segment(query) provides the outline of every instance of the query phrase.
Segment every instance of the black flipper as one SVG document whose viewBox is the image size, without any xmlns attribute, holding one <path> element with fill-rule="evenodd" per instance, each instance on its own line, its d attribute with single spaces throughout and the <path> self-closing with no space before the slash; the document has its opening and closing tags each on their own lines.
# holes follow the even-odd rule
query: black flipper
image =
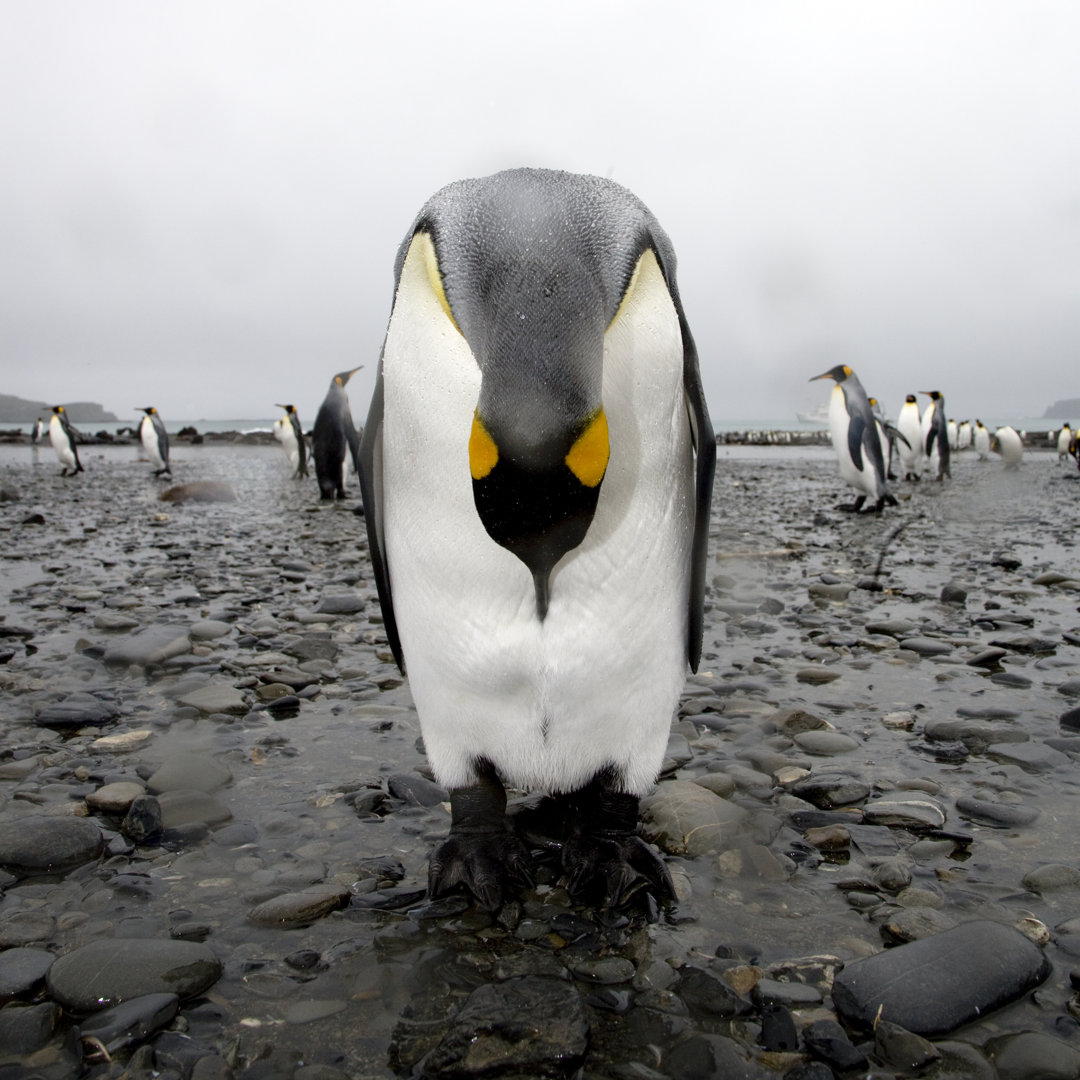
<svg viewBox="0 0 1080 1080">
<path fill-rule="evenodd" d="M 381 359 L 376 382 L 360 446 L 360 463 L 359 474 L 370 555 L 386 633 L 390 647 L 400 671 L 405 674 L 405 665 L 394 611 L 391 584 L 385 549 L 382 463 L 383 455 L 382 427 L 384 395 Z"/>
</svg>

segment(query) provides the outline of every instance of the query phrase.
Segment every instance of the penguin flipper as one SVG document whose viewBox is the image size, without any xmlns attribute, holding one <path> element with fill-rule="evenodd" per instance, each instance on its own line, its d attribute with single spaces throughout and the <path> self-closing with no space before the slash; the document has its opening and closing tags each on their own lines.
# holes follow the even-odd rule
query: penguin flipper
<svg viewBox="0 0 1080 1080">
<path fill-rule="evenodd" d="M 405 665 L 394 610 L 391 584 L 386 555 L 383 495 L 383 444 L 382 431 L 384 400 L 382 367 L 381 361 L 360 447 L 358 472 L 364 509 L 369 550 L 387 638 L 399 670 L 405 674 Z"/>
<path fill-rule="evenodd" d="M 671 290 L 679 321 L 684 350 L 683 377 L 684 390 L 695 453 L 695 514 L 692 546 L 688 617 L 687 658 L 692 671 L 697 672 L 702 649 L 706 575 L 711 506 L 716 456 L 716 441 L 702 386 L 697 350 L 677 294 Z"/>
<path fill-rule="evenodd" d="M 856 413 L 850 416 L 847 434 L 848 449 L 852 461 L 856 469 L 861 471 L 863 467 L 862 447 L 865 434 L 868 428 L 864 418 Z"/>
</svg>

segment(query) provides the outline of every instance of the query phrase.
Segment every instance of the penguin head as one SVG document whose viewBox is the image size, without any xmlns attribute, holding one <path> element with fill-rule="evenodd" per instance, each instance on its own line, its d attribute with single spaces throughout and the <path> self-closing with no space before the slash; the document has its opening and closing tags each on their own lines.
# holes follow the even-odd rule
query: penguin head
<svg viewBox="0 0 1080 1080">
<path fill-rule="evenodd" d="M 279 407 L 285 410 L 287 414 L 292 415 L 295 411 L 294 405 L 290 404 L 276 404 L 276 407 Z"/>
<path fill-rule="evenodd" d="M 333 377 L 332 384 L 342 388 L 346 385 L 352 375 L 361 369 L 363 365 L 357 367 L 348 371 L 344 371 L 337 374 Z"/>
<path fill-rule="evenodd" d="M 141 411 L 150 417 L 156 413 L 156 407 L 142 407 L 135 410 L 137 411 Z"/>
<path fill-rule="evenodd" d="M 917 399 L 916 395 L 912 394 L 908 394 L 905 399 L 905 403 L 910 404 L 917 404 Z"/>
<path fill-rule="evenodd" d="M 928 396 L 935 402 L 942 400 L 942 396 L 940 392 L 936 391 L 922 391 L 922 393 Z"/>
<path fill-rule="evenodd" d="M 837 365 L 825 372 L 817 376 L 812 377 L 809 381 L 815 381 L 820 379 L 831 378 L 838 384 L 841 384 L 853 375 L 853 370 L 846 364 Z"/>
<path fill-rule="evenodd" d="M 546 613 L 550 574 L 559 560 L 582 542 L 593 519 L 612 450 L 602 392 L 605 335 L 632 289 L 642 260 L 655 257 L 672 297 L 677 299 L 670 275 L 674 264 L 669 241 L 646 208 L 632 194 L 611 181 L 545 170 L 521 169 L 452 184 L 427 201 L 399 252 L 395 274 L 399 281 L 406 258 L 422 258 L 427 281 L 446 319 L 447 332 L 463 336 L 480 374 L 479 390 L 469 430 L 461 432 L 462 468 L 469 468 L 476 512 L 490 538 L 517 556 L 533 575 L 540 618 Z"/>
<path fill-rule="evenodd" d="M 63 405 L 60 405 L 52 407 L 52 412 L 58 416 L 62 416 L 65 411 Z"/>
</svg>

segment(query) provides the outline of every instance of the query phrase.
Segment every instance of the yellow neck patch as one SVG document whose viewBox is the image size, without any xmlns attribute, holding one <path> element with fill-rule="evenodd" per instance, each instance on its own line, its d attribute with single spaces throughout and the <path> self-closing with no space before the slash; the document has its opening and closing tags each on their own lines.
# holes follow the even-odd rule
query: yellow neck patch
<svg viewBox="0 0 1080 1080">
<path fill-rule="evenodd" d="M 444 312 L 456 330 L 461 332 L 455 320 L 446 295 L 438 260 L 433 240 L 430 234 L 426 232 L 417 232 L 410 246 L 410 255 L 415 248 L 422 260 L 430 286 Z"/>
<path fill-rule="evenodd" d="M 566 464 L 581 483 L 588 488 L 596 487 L 604 477 L 610 454 L 608 426 L 604 410 L 600 408 L 573 445 L 565 459 Z"/>
<path fill-rule="evenodd" d="M 494 468 L 498 461 L 499 455 L 496 443 L 479 418 L 478 414 L 474 413 L 468 447 L 471 476 L 475 480 L 480 480 L 487 476 Z"/>
</svg>

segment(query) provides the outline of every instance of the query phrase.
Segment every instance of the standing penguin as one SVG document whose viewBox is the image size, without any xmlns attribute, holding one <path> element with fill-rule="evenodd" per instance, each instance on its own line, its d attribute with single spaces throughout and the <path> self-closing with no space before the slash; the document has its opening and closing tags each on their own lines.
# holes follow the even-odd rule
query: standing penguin
<svg viewBox="0 0 1080 1080">
<path fill-rule="evenodd" d="M 318 411 L 313 430 L 313 455 L 321 500 L 345 499 L 345 478 L 350 455 L 355 469 L 359 474 L 359 448 L 360 438 L 352 419 L 349 401 L 345 386 L 353 374 L 362 368 L 358 367 L 351 370 L 338 373 L 332 380 L 327 394 Z"/>
<path fill-rule="evenodd" d="M 287 423 L 283 423 L 278 436 L 289 459 L 295 470 L 295 477 L 309 477 L 307 462 L 307 445 L 297 411 L 293 404 L 279 404 L 275 406 L 285 410 Z"/>
<path fill-rule="evenodd" d="M 902 444 L 898 450 L 904 479 L 910 481 L 919 481 L 925 459 L 920 415 L 916 395 L 908 394 L 898 416 L 897 431 L 904 436 L 906 445 Z"/>
<path fill-rule="evenodd" d="M 145 407 L 140 410 L 145 414 L 140 420 L 138 432 L 141 442 L 149 457 L 154 469 L 154 476 L 171 476 L 169 461 L 169 438 L 164 424 L 155 407 Z"/>
<path fill-rule="evenodd" d="M 68 419 L 63 406 L 54 406 L 52 410 L 49 427 L 50 440 L 58 459 L 63 466 L 61 476 L 67 476 L 69 468 L 72 475 L 84 471 L 79 460 L 77 447 L 78 435 Z"/>
<path fill-rule="evenodd" d="M 31 434 L 31 444 L 36 448 L 38 444 L 42 439 L 44 431 L 44 427 L 42 419 L 39 416 L 35 421 Z"/>
<path fill-rule="evenodd" d="M 1057 441 L 1057 449 L 1059 460 L 1067 459 L 1069 455 L 1069 450 L 1073 435 L 1069 422 L 1065 422 L 1062 426 L 1058 434 Z"/>
<path fill-rule="evenodd" d="M 508 885 L 530 880 L 528 851 L 507 826 L 505 784 L 552 793 L 570 829 L 560 849 L 570 892 L 583 900 L 617 906 L 642 890 L 664 901 L 674 896 L 665 865 L 637 834 L 638 804 L 657 778 L 688 666 L 696 670 L 701 648 L 706 560 L 715 447 L 694 345 L 676 289 L 671 242 L 642 202 L 611 180 L 524 168 L 451 184 L 425 203 L 399 250 L 395 266 L 395 297 L 361 449 L 363 495 L 371 555 L 388 638 L 399 665 L 406 665 L 431 767 L 451 796 L 451 832 L 430 857 L 429 892 L 433 897 L 462 884 L 489 910 L 499 907 Z"/>
<path fill-rule="evenodd" d="M 936 471 L 936 479 L 940 481 L 946 476 L 951 477 L 950 460 L 950 445 L 944 398 L 938 391 L 923 392 L 932 399 L 922 417 L 922 436 L 924 452 L 929 462 L 931 471 Z"/>
<path fill-rule="evenodd" d="M 829 423 L 832 442 L 838 458 L 841 478 L 860 492 L 853 504 L 845 505 L 842 509 L 859 512 L 868 495 L 875 499 L 874 511 L 881 511 L 886 504 L 896 505 L 897 501 L 886 486 L 885 466 L 875 421 L 867 395 L 858 378 L 848 365 L 838 365 L 811 380 L 832 378 L 835 382 L 829 401 Z"/>
<path fill-rule="evenodd" d="M 991 439 L 990 432 L 980 420 L 976 419 L 973 432 L 973 445 L 981 461 L 987 460 L 990 453 Z"/>
<path fill-rule="evenodd" d="M 958 425 L 957 438 L 957 449 L 962 451 L 972 446 L 972 426 L 970 421 L 964 420 Z"/>
</svg>

